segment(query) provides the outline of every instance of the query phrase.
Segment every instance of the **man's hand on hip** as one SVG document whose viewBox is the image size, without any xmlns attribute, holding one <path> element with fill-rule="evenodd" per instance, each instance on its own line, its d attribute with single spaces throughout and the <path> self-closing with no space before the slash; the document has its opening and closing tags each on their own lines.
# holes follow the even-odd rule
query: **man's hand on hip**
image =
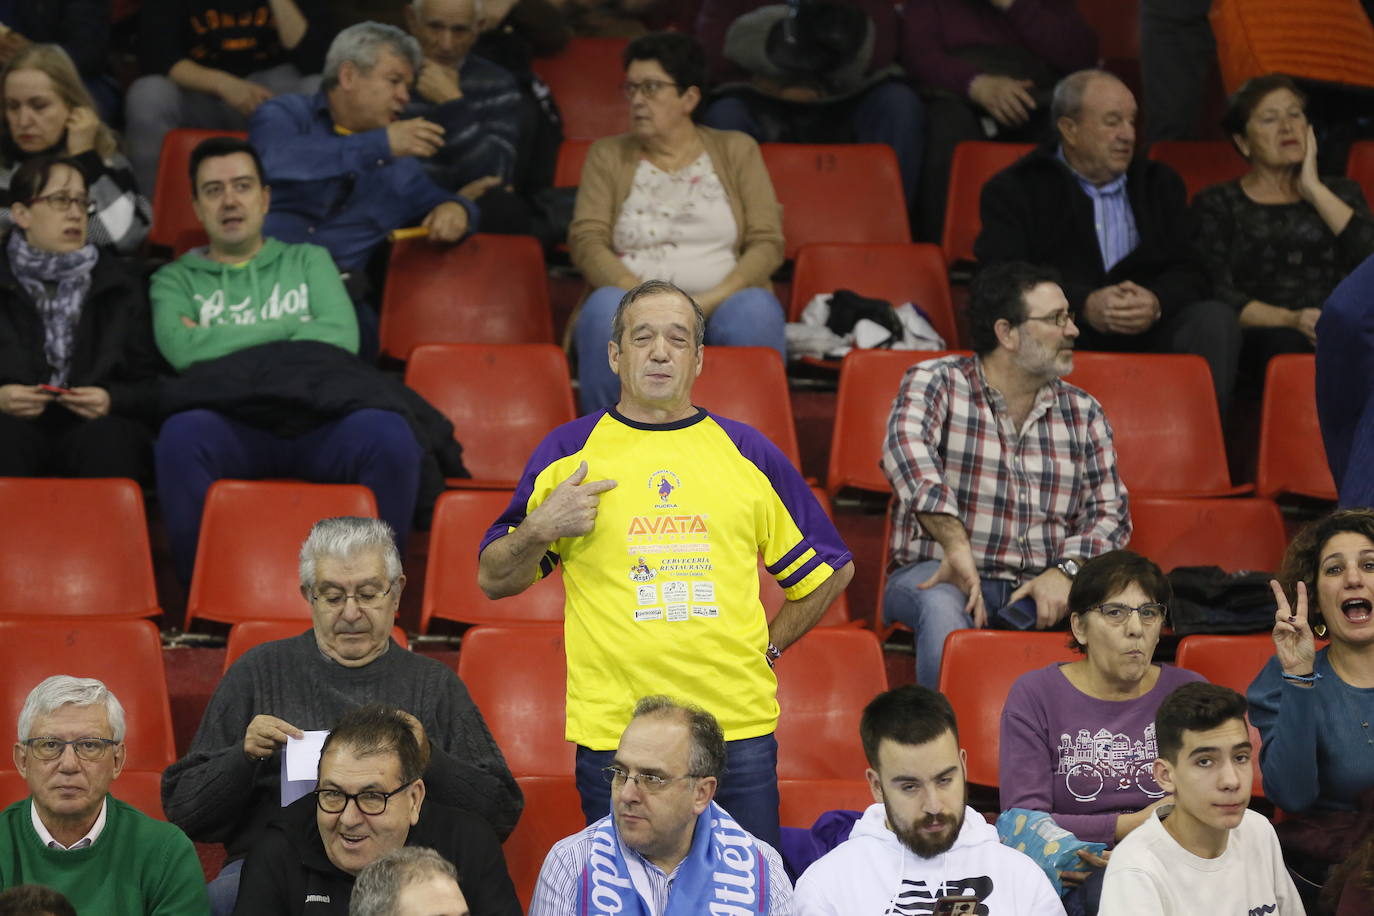
<svg viewBox="0 0 1374 916">
<path fill-rule="evenodd" d="M 938 569 L 930 578 L 920 585 L 921 590 L 943 583 L 954 585 L 967 596 L 965 611 L 972 617 L 975 628 L 984 628 L 987 624 L 987 613 L 983 598 L 981 582 L 971 550 L 966 544 L 959 548 L 945 550 Z"/>
</svg>

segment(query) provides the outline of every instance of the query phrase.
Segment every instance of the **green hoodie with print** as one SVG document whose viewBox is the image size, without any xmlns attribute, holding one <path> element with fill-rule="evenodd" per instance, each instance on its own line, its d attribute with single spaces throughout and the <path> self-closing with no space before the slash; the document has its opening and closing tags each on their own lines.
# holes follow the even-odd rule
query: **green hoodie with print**
<svg viewBox="0 0 1374 916">
<path fill-rule="evenodd" d="M 356 354 L 360 343 L 356 315 L 337 268 L 325 248 L 308 244 L 287 244 L 269 237 L 254 258 L 236 266 L 208 259 L 203 248 L 194 250 L 158 270 L 151 281 L 151 299 L 155 340 L 164 357 L 179 373 L 200 362 L 220 357 L 257 345 L 284 340 L 312 340 L 332 344 Z"/>
</svg>

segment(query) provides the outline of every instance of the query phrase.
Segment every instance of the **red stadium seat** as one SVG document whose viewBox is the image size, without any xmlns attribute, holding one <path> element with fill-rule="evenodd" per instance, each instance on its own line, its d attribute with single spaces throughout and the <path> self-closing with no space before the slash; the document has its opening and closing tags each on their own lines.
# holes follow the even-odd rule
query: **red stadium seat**
<svg viewBox="0 0 1374 916">
<path fill-rule="evenodd" d="M 1082 353 L 1074 355 L 1074 370 L 1065 380 L 1086 390 L 1100 402 L 1113 431 L 1120 476 L 1133 497 L 1147 494 L 1166 496 L 1221 496 L 1249 492 L 1249 485 L 1232 487 L 1210 370 L 1203 357 L 1187 354 Z"/>
<path fill-rule="evenodd" d="M 1259 449 L 1256 477 L 1256 490 L 1261 496 L 1275 497 L 1281 494 L 1292 494 L 1330 501 L 1337 499 L 1337 491 L 1329 466 L 1317 417 L 1315 389 L 1315 357 L 1311 354 L 1290 354 L 1273 357 L 1267 366 L 1261 417 Z"/>
<path fill-rule="evenodd" d="M 1184 179 L 1189 201 L 1203 188 L 1237 179 L 1248 172 L 1250 166 L 1239 154 L 1229 140 L 1205 141 L 1177 141 L 1157 141 L 1150 147 L 1149 158 L 1169 165 Z"/>
<path fill-rule="evenodd" d="M 1033 149 L 1032 144 L 966 141 L 957 144 L 951 166 L 942 242 L 945 259 L 949 265 L 974 261 L 974 244 L 981 230 L 980 203 L 981 190 L 987 180 Z"/>
<path fill-rule="evenodd" d="M 1178 667 L 1194 671 L 1206 678 L 1209 682 L 1229 687 L 1245 695 L 1250 684 L 1274 653 L 1274 645 L 1269 634 L 1219 635 L 1206 634 L 1185 637 L 1179 644 L 1176 657 Z M 1253 747 L 1254 776 L 1251 795 L 1260 797 L 1264 796 L 1260 766 L 1261 737 L 1257 729 L 1247 723 Z"/>
<path fill-rule="evenodd" d="M 777 731 L 779 780 L 856 780 L 862 778 L 867 765 L 859 738 L 858 725 L 864 705 L 888 687 L 881 646 L 874 634 L 866 630 L 828 627 L 813 629 L 787 649 L 777 664 L 778 700 L 781 710 Z"/>
<path fill-rule="evenodd" d="M 875 801 L 864 775 L 861 771 L 855 778 L 827 780 L 821 779 L 779 779 L 780 805 L 780 823 L 782 827 L 810 828 L 819 816 L 831 810 L 852 810 L 863 811 Z M 856 728 L 855 741 L 859 741 Z"/>
<path fill-rule="evenodd" d="M 232 623 L 247 620 L 311 620 L 310 604 L 300 596 L 298 552 L 314 524 L 322 518 L 341 516 L 377 517 L 376 500 L 370 488 L 352 484 L 318 484 L 290 481 L 216 480 L 206 498 L 187 608 L 187 630 L 197 618 Z"/>
<path fill-rule="evenodd" d="M 584 163 L 593 140 L 587 139 L 573 139 L 565 138 L 560 145 L 555 167 L 553 186 L 563 188 L 574 188 L 579 186 Z"/>
<path fill-rule="evenodd" d="M 405 383 L 442 412 L 453 423 L 455 436 L 463 445 L 463 461 L 474 479 L 453 479 L 451 486 L 514 488 L 531 453 L 548 432 L 576 417 L 567 361 L 562 350 L 552 344 L 458 344 L 427 344 L 414 349 L 406 366 Z"/>
<path fill-rule="evenodd" d="M 248 650 L 264 643 L 298 636 L 311 628 L 309 622 L 293 620 L 246 620 L 233 624 L 227 642 L 225 662 L 223 669 L 226 673 L 233 663 Z M 408 636 L 402 628 L 395 626 L 392 631 L 392 638 L 403 648 L 409 648 Z"/>
<path fill-rule="evenodd" d="M 953 351 L 931 351 L 855 350 L 846 355 L 841 367 L 826 487 L 832 497 L 846 487 L 881 493 L 890 492 L 890 486 L 879 465 L 886 432 L 886 425 L 906 370 L 920 362 L 948 355 Z"/>
<path fill-rule="evenodd" d="M 921 243 L 901 244 L 838 243 L 805 245 L 797 254 L 792 284 L 788 321 L 799 322 L 803 308 L 815 295 L 847 288 L 865 297 L 887 300 L 895 307 L 910 301 L 920 307 L 949 346 L 956 346 L 959 336 L 943 255 L 937 246 Z"/>
<path fill-rule="evenodd" d="M 693 404 L 724 417 L 746 423 L 756 429 L 777 446 L 798 470 L 801 464 L 785 367 L 777 351 L 767 347 L 708 346 L 704 348 L 703 371 L 694 384 L 691 392 Z"/>
<path fill-rule="evenodd" d="M 0 618 L 35 618 L 89 616 L 143 617 L 160 615 L 142 495 L 138 485 L 127 479 L 0 478 L 0 495 L 4 524 L 0 524 L 0 551 L 7 565 L 4 587 L 0 587 Z"/>
<path fill-rule="evenodd" d="M 1277 571 L 1287 543 L 1282 515 L 1273 500 L 1259 498 L 1162 498 L 1145 496 L 1129 500 L 1133 531 L 1128 547 L 1152 560 L 1166 572 L 1180 566 L 1217 566 L 1228 571 Z"/>
<path fill-rule="evenodd" d="M 125 709 L 127 754 L 126 767 L 133 770 L 160 770 L 176 760 L 169 699 L 159 632 L 150 620 L 83 620 L 66 621 L 0 620 L 0 734 L 16 736 L 19 714 L 30 691 L 47 677 L 60 674 L 100 679 L 113 693 Z"/>
<path fill-rule="evenodd" d="M 553 330 L 547 278 L 540 244 L 531 236 L 475 234 L 458 245 L 439 245 L 424 239 L 404 240 L 393 244 L 381 308 L 380 339 L 382 353 L 405 361 L 417 346 L 427 343 L 553 343 Z"/>
<path fill-rule="evenodd" d="M 131 805 L 150 817 L 163 821 L 167 820 L 161 805 L 161 770 L 131 770 L 127 768 L 110 784 L 110 793 L 120 800 Z M 22 776 L 15 769 L 3 768 L 0 772 L 0 808 L 29 797 L 28 787 Z M 6 767 L 13 766 L 7 762 Z"/>
<path fill-rule="evenodd" d="M 786 256 L 793 259 L 802 245 L 814 243 L 845 242 L 910 243 L 910 231 L 897 159 L 891 148 L 882 144 L 850 144 L 816 145 L 781 143 L 761 144 L 763 158 L 782 209 Z"/>
<path fill-rule="evenodd" d="M 524 810 L 514 830 L 503 845 L 503 853 L 523 911 L 527 911 L 541 869 L 549 851 L 556 842 L 585 828 L 586 824 L 581 807 L 581 801 L 573 775 L 553 776 L 519 776 L 517 781 L 524 795 Z"/>
<path fill-rule="evenodd" d="M 431 529 L 425 591 L 422 604 L 420 632 L 428 632 L 432 620 L 436 618 L 467 623 L 490 624 L 562 623 L 565 598 L 560 565 L 547 580 L 535 583 L 520 594 L 495 601 L 487 598 L 477 584 L 478 547 L 487 530 L 507 508 L 512 496 L 509 490 L 451 490 L 441 495 L 437 501 Z"/>
<path fill-rule="evenodd" d="M 1006 698 L 1014 681 L 1023 674 L 1058 661 L 1073 661 L 1080 657 L 1067 647 L 1067 635 L 1061 632 L 1021 632 L 967 629 L 955 631 L 947 637 L 941 663 L 939 689 L 951 702 L 959 728 L 960 743 L 967 755 L 967 779 L 974 784 L 995 787 L 999 785 L 1000 718 Z"/>
<path fill-rule="evenodd" d="M 620 88 L 625 76 L 621 56 L 629 40 L 622 38 L 589 38 L 578 37 L 570 40 L 563 51 L 553 56 L 537 58 L 532 62 L 534 71 L 549 87 L 562 115 L 564 135 L 571 138 L 595 139 L 625 132 L 629 127 L 629 105 Z"/>
<path fill-rule="evenodd" d="M 153 195 L 153 218 L 148 240 L 150 244 L 171 248 L 178 253 L 209 241 L 193 209 L 189 164 L 192 151 L 201 142 L 212 137 L 229 136 L 247 140 L 247 132 L 180 128 L 171 130 L 165 134 L 159 159 L 158 173 Z"/>
<path fill-rule="evenodd" d="M 1357 182 L 1362 189 L 1366 203 L 1374 200 L 1374 140 L 1357 140 L 1351 144 L 1346 167 L 1346 175 Z"/>
<path fill-rule="evenodd" d="M 464 634 L 457 667 L 457 674 L 467 687 L 504 756 L 513 776 L 565 777 L 574 772 L 574 745 L 564 739 L 566 720 L 566 661 L 562 625 L 534 626 L 478 626 Z"/>
</svg>

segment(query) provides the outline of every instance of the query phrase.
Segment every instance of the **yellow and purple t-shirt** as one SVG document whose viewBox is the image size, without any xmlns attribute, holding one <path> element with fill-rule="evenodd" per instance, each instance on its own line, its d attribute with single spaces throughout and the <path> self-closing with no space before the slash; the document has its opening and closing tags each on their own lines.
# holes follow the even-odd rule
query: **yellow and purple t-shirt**
<svg viewBox="0 0 1374 916">
<path fill-rule="evenodd" d="M 777 722 L 776 680 L 766 660 L 767 622 L 759 599 L 758 556 L 792 601 L 806 596 L 852 559 L 835 528 L 796 469 L 768 439 L 745 424 L 700 411 L 687 419 L 662 425 L 633 422 L 611 409 L 581 418 L 552 431 L 531 456 L 509 507 L 484 536 L 480 549 L 514 530 L 585 459 L 589 480 L 615 479 L 617 486 L 601 495 L 595 527 L 589 535 L 554 541 L 540 564 L 541 578 L 562 561 L 566 593 L 565 636 L 568 665 L 566 738 L 594 750 L 615 749 L 638 697 L 665 693 L 700 705 L 715 715 L 729 741 L 771 734 Z"/>
</svg>

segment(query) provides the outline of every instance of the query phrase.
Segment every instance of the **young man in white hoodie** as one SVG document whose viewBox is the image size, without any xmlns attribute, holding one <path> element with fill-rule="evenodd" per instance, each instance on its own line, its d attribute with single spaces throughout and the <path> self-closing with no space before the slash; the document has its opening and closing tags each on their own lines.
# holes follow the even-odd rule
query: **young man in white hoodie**
<svg viewBox="0 0 1374 916">
<path fill-rule="evenodd" d="M 1063 916 L 1064 909 L 1047 876 L 1029 857 L 1000 843 L 995 828 L 967 804 L 965 754 L 959 746 L 956 719 L 947 698 L 935 691 L 912 684 L 878 695 L 864 710 L 859 731 L 870 767 L 865 772 L 875 801 L 854 826 L 851 837 L 806 869 L 795 887 L 795 916 L 927 916 L 943 896 L 977 899 L 979 916 Z"/>
<path fill-rule="evenodd" d="M 1154 779 L 1174 798 L 1174 805 L 1158 807 L 1152 816 L 1114 849 L 1105 874 L 1099 912 L 1107 916 L 1188 916 L 1207 913 L 1240 913 L 1303 916 L 1305 909 L 1283 861 L 1276 833 L 1267 818 L 1248 809 L 1253 776 L 1252 747 L 1245 719 L 1248 703 L 1238 692 L 1224 686 L 1195 682 L 1180 686 L 1162 701 L 1155 717 L 1159 757 L 1154 764 Z"/>
</svg>

